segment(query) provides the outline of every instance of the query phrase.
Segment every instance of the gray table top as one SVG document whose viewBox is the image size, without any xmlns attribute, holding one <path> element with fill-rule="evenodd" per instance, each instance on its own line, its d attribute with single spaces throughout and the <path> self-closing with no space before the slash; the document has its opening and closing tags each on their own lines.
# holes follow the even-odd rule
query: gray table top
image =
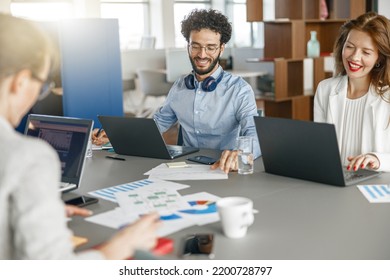
<svg viewBox="0 0 390 280">
<path fill-rule="evenodd" d="M 390 242 L 386 242 L 390 234 L 390 204 L 383 203 L 377 204 L 369 203 L 356 186 L 338 187 L 274 175 L 265 173 L 261 158 L 255 160 L 255 172 L 251 175 L 241 175 L 230 172 L 228 180 L 177 181 L 192 187 L 178 191 L 183 195 L 205 191 L 221 197 L 230 196 L 242 196 L 250 198 L 254 201 L 254 208 L 260 212 L 255 215 L 255 222 L 249 229 L 246 237 L 239 239 L 229 239 L 224 236 L 219 222 L 201 226 L 193 226 L 168 236 L 174 240 L 175 252 L 165 257 L 172 259 L 177 258 L 178 248 L 181 240 L 186 234 L 201 233 L 214 233 L 215 259 L 331 259 L 390 259 Z M 65 199 L 99 189 L 147 178 L 142 174 L 166 160 L 124 156 L 126 161 L 105 159 L 106 151 L 94 151 L 93 158 L 86 158 L 86 165 L 80 189 L 63 195 Z M 87 237 L 90 241 L 79 249 L 89 248 L 109 238 L 115 231 L 109 228 L 90 223 L 79 217 L 74 217 L 68 224 L 76 235 Z M 98 204 L 87 206 L 97 214 L 115 208 L 118 204 L 100 199 Z M 365 184 L 389 184 L 390 174 L 381 174 L 380 176 L 366 181 Z M 218 151 L 202 150 L 196 154 L 218 157 Z M 184 161 L 185 156 L 174 161 Z"/>
</svg>

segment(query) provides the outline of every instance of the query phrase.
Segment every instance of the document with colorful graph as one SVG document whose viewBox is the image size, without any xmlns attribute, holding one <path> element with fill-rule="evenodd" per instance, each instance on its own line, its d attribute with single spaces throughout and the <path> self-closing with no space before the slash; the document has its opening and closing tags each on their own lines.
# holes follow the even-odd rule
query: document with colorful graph
<svg viewBox="0 0 390 280">
<path fill-rule="evenodd" d="M 143 180 L 135 181 L 96 190 L 88 193 L 92 195 L 102 199 L 108 200 L 113 202 L 117 202 L 116 199 L 116 194 L 125 192 L 134 191 L 138 191 L 142 189 L 154 189 L 157 187 L 163 189 L 179 190 L 181 189 L 188 188 L 191 186 L 173 182 L 156 179 L 145 179 Z"/>
<path fill-rule="evenodd" d="M 389 203 L 390 201 L 390 189 L 389 185 L 357 185 L 358 188 L 367 199 L 370 203 Z"/>
<path fill-rule="evenodd" d="M 219 218 L 216 207 L 216 201 L 221 198 L 212 194 L 205 192 L 198 193 L 182 196 L 181 199 L 186 202 L 181 209 L 170 213 L 166 212 L 159 217 L 164 224 L 158 229 L 158 235 L 162 237 L 173 233 L 194 225 L 203 225 L 219 221 Z M 132 207 L 125 206 L 125 210 L 121 207 L 86 218 L 85 220 L 91 222 L 112 228 L 118 229 L 134 222 L 140 217 L 134 213 Z"/>
<path fill-rule="evenodd" d="M 179 210 L 177 214 L 186 219 L 191 219 L 195 221 L 197 225 L 203 225 L 219 221 L 219 216 L 217 211 L 216 202 L 220 197 L 214 195 L 206 192 L 201 192 L 197 193 L 184 196 L 183 197 L 190 206 L 185 209 Z"/>
<path fill-rule="evenodd" d="M 186 209 L 189 205 L 176 190 L 165 187 L 157 186 L 153 188 L 142 188 L 134 191 L 122 192 L 116 192 L 116 199 L 121 209 L 127 213 L 132 213 L 136 215 L 140 215 L 145 214 L 152 212 L 157 212 L 161 215 L 168 215 L 173 213 L 181 209 Z"/>
</svg>

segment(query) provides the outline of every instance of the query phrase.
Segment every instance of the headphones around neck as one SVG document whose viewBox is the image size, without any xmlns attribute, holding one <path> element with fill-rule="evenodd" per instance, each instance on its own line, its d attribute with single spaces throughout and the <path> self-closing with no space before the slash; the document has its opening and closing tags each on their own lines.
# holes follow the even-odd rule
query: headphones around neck
<svg viewBox="0 0 390 280">
<path fill-rule="evenodd" d="M 224 74 L 224 71 L 222 71 L 220 75 L 219 75 L 217 79 L 211 76 L 207 77 L 206 79 L 202 81 L 201 86 L 202 90 L 206 92 L 210 92 L 215 90 L 218 84 L 222 79 Z M 186 84 L 187 89 L 195 89 L 195 74 L 191 73 L 184 78 L 185 86 Z"/>
</svg>

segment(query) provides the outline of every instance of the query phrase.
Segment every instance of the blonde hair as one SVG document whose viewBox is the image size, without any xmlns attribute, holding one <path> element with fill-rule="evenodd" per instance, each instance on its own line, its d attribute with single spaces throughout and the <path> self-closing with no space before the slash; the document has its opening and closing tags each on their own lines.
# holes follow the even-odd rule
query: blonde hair
<svg viewBox="0 0 390 280">
<path fill-rule="evenodd" d="M 35 74 L 43 69 L 45 61 L 45 57 L 49 56 L 54 59 L 56 55 L 53 46 L 49 37 L 38 25 L 38 24 L 31 21 L 15 17 L 8 14 L 0 13 L 0 40 L 1 44 L 0 51 L 0 81 L 8 76 L 16 73 L 24 69 L 29 69 Z"/>
</svg>

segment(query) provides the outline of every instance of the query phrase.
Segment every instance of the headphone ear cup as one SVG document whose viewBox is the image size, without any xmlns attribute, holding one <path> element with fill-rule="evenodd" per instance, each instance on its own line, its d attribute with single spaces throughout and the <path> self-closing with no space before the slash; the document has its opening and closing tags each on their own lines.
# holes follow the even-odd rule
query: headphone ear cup
<svg viewBox="0 0 390 280">
<path fill-rule="evenodd" d="M 217 84 L 216 80 L 211 76 L 207 78 L 202 82 L 202 89 L 206 92 L 210 92 L 214 90 L 215 90 L 215 87 L 216 89 L 218 82 Z"/>
<path fill-rule="evenodd" d="M 194 75 L 190 74 L 188 75 L 184 78 L 184 81 L 187 88 L 188 89 L 195 89 Z"/>
</svg>

